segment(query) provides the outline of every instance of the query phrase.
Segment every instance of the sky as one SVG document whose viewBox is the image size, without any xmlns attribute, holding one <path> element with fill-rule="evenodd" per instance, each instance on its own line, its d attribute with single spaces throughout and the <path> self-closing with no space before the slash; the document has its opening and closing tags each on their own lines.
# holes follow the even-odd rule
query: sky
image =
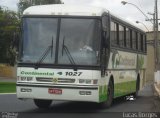
<svg viewBox="0 0 160 118">
<path fill-rule="evenodd" d="M 138 10 L 136 7 L 130 4 L 122 5 L 121 2 L 123 0 L 61 0 L 65 3 L 63 4 L 73 4 L 93 6 L 103 7 L 107 9 L 112 13 L 128 21 L 138 27 L 146 31 L 149 31 L 145 28 L 144 24 L 151 32 L 153 28 L 153 24 L 150 22 L 148 20 L 147 22 L 145 16 L 139 11 L 141 10 L 142 11 L 150 18 L 153 18 L 153 15 L 148 15 L 148 12 L 153 13 L 154 11 L 154 1 L 156 0 L 125 0 L 126 2 L 131 3 L 136 5 L 140 10 Z M 19 0 L 0 0 L 0 6 L 4 6 L 4 8 L 8 7 L 8 9 L 12 10 L 17 11 L 17 4 Z M 137 21 L 141 22 L 137 24 L 136 21 Z M 159 7 L 160 3 L 160 1 L 158 4 Z"/>
</svg>

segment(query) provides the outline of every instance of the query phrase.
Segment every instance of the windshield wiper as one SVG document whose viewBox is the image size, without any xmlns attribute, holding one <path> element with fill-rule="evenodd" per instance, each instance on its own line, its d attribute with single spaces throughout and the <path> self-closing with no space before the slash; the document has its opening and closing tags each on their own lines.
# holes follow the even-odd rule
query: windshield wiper
<svg viewBox="0 0 160 118">
<path fill-rule="evenodd" d="M 65 42 L 65 37 L 63 38 L 62 51 L 62 57 L 63 55 L 64 50 L 70 62 L 73 66 L 74 70 L 77 71 L 76 63 L 75 62 L 67 46 L 66 47 L 64 40 Z"/>
<path fill-rule="evenodd" d="M 51 50 L 51 56 L 52 58 L 53 48 L 53 38 L 52 36 L 52 41 L 51 45 L 49 45 L 45 51 L 39 59 L 35 65 L 35 69 L 38 69 L 39 66 L 47 56 L 50 50 Z"/>
</svg>

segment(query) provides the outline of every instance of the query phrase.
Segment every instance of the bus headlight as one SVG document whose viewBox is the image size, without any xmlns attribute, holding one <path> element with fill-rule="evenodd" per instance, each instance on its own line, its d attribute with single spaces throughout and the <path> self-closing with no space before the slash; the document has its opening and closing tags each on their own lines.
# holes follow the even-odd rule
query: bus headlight
<svg viewBox="0 0 160 118">
<path fill-rule="evenodd" d="M 86 80 L 86 84 L 91 84 L 93 82 L 90 80 Z"/>
<path fill-rule="evenodd" d="M 17 80 L 20 81 L 24 81 L 29 82 L 33 81 L 33 77 L 17 77 Z"/>
<path fill-rule="evenodd" d="M 97 84 L 98 82 L 97 78 L 96 80 L 86 79 L 79 79 L 79 84 Z"/>
<path fill-rule="evenodd" d="M 88 79 L 79 79 L 79 83 L 82 84 L 92 84 L 92 80 Z"/>
<path fill-rule="evenodd" d="M 85 79 L 79 79 L 79 82 L 80 84 L 84 84 L 85 83 Z"/>
</svg>

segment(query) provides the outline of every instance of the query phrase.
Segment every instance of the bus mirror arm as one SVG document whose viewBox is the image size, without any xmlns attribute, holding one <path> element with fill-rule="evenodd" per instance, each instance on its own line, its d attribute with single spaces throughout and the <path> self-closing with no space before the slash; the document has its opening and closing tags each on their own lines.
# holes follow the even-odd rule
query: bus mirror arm
<svg viewBox="0 0 160 118">
<path fill-rule="evenodd" d="M 106 48 L 103 48 L 102 51 L 101 59 L 102 57 L 101 62 L 101 76 L 104 77 L 105 76 L 106 64 Z"/>
<path fill-rule="evenodd" d="M 64 47 L 65 35 L 63 38 L 62 50 L 62 57 L 64 53 Z"/>
<path fill-rule="evenodd" d="M 101 67 L 101 76 L 104 77 L 105 76 L 106 66 L 102 64 Z"/>
<path fill-rule="evenodd" d="M 51 50 L 51 58 L 53 55 L 53 37 L 52 35 L 52 39 Z"/>
<path fill-rule="evenodd" d="M 107 39 L 107 32 L 105 31 L 103 31 L 103 47 L 107 47 L 108 46 L 107 41 L 108 37 Z"/>
</svg>

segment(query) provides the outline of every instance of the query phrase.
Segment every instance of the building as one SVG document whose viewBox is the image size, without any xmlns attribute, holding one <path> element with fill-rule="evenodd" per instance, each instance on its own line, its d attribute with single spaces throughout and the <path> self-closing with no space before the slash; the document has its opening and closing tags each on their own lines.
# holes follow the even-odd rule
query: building
<svg viewBox="0 0 160 118">
<path fill-rule="evenodd" d="M 156 77 L 154 77 L 155 67 L 155 55 L 154 40 L 154 33 L 152 30 L 151 32 L 147 32 L 147 63 L 146 78 L 145 83 L 152 82 L 154 82 L 154 78 Z M 160 39 L 160 32 L 158 32 L 158 39 Z"/>
</svg>

